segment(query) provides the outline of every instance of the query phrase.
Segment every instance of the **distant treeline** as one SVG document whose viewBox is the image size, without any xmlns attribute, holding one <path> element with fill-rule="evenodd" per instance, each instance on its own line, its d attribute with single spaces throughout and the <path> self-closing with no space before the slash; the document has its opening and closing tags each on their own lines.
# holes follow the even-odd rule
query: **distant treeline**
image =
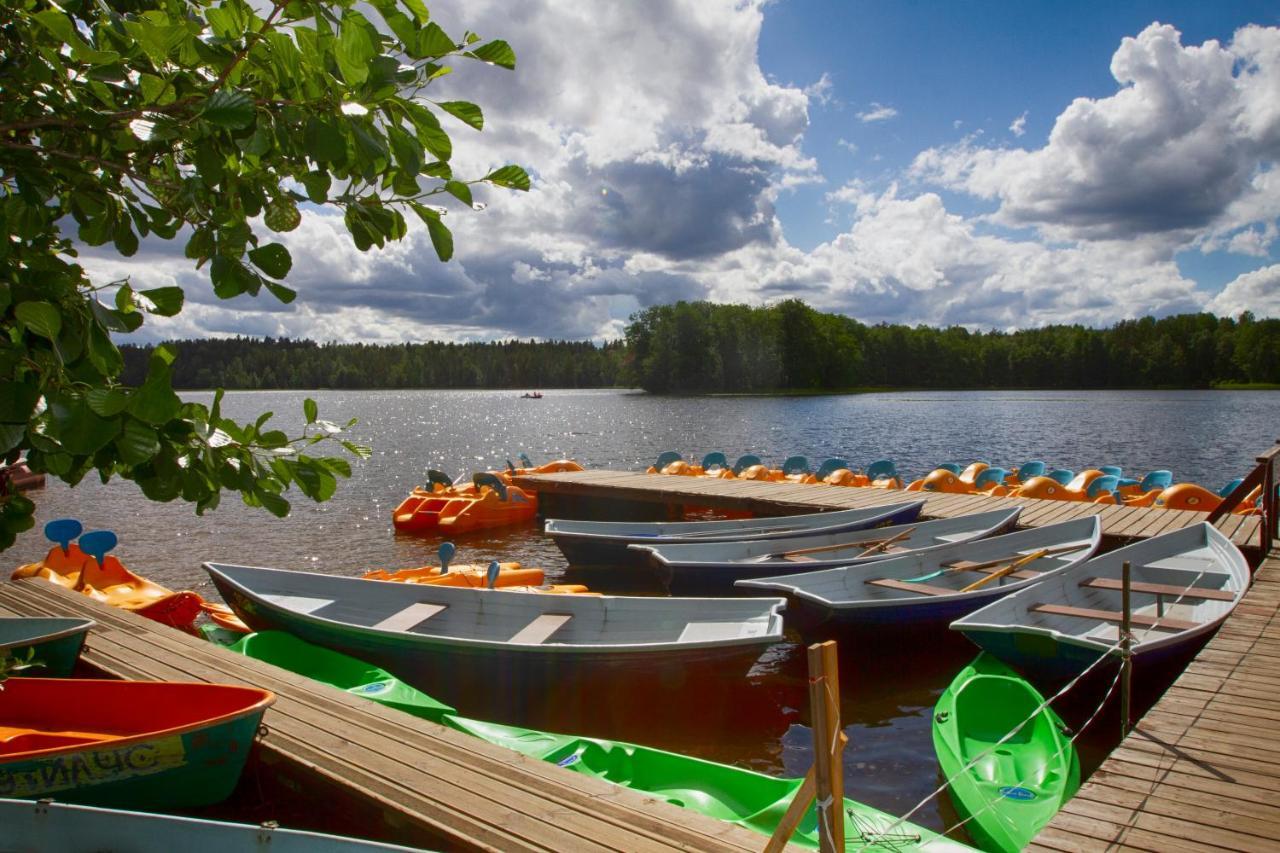
<svg viewBox="0 0 1280 853">
<path fill-rule="evenodd" d="M 310 388 L 390 389 L 403 388 L 575 388 L 612 387 L 617 383 L 625 346 L 621 341 L 598 346 L 590 342 L 483 342 L 458 344 L 437 342 L 385 345 L 318 343 L 302 340 L 238 337 L 229 339 L 204 339 L 170 342 L 179 352 L 173 367 L 173 387 L 190 389 L 222 387 L 227 389 Z M 150 347 L 124 346 L 125 383 L 136 384 L 144 377 Z"/>
<path fill-rule="evenodd" d="M 914 388 L 1078 388 L 1207 387 L 1222 382 L 1280 383 L 1280 320 L 1256 320 L 1247 312 L 1237 320 L 1202 313 L 1124 321 L 1108 329 L 1056 326 L 1012 332 L 971 332 L 959 326 L 942 329 L 885 324 L 869 326 L 845 316 L 817 312 L 795 299 L 766 307 L 685 302 L 646 309 L 633 317 L 627 333 L 629 380 L 654 392 L 751 392 L 777 389 L 812 390 L 863 387 Z"/>
<path fill-rule="evenodd" d="M 1123 322 L 1107 329 L 1060 325 L 1006 333 L 880 324 L 871 327 L 845 316 L 817 312 L 796 299 L 765 307 L 688 302 L 650 308 L 634 315 L 622 342 L 521 341 L 376 345 L 245 338 L 178 341 L 173 383 L 178 388 L 523 388 L 636 386 L 658 393 L 755 392 L 860 388 L 1081 388 L 1204 387 L 1222 383 L 1280 383 L 1280 320 L 1255 320 L 1248 312 L 1233 320 L 1200 313 Z M 125 346 L 125 382 L 141 382 L 149 347 Z"/>
</svg>

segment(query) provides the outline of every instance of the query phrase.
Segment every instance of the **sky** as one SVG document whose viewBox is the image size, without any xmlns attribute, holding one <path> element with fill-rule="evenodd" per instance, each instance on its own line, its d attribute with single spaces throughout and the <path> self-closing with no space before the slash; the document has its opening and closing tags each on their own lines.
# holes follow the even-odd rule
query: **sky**
<svg viewBox="0 0 1280 853">
<path fill-rule="evenodd" d="M 334 211 L 309 209 L 300 228 L 282 238 L 292 251 L 295 303 L 283 307 L 266 295 L 221 301 L 175 245 L 148 244 L 133 260 L 87 249 L 82 260 L 96 281 L 128 277 L 137 288 L 179 283 L 188 291 L 183 314 L 143 326 L 142 338 L 265 335 L 345 341 L 618 338 L 635 310 L 680 299 L 765 304 L 792 297 L 863 321 L 1014 329 L 1069 322 L 1104 327 L 1126 318 L 1197 311 L 1280 317 L 1280 6 L 1274 2 L 838 2 L 834 0 L 558 0 L 450 0 L 427 5 L 450 34 L 468 29 L 510 42 L 519 57 L 515 73 L 464 61 L 427 94 L 437 100 L 467 99 L 483 106 L 487 128 L 479 134 L 448 118 L 455 174 L 478 176 L 503 163 L 519 162 L 533 175 L 533 191 L 479 190 L 482 212 L 453 207 L 446 220 L 455 233 L 455 259 L 441 265 L 415 216 L 407 238 L 382 250 L 357 251 Z"/>
</svg>

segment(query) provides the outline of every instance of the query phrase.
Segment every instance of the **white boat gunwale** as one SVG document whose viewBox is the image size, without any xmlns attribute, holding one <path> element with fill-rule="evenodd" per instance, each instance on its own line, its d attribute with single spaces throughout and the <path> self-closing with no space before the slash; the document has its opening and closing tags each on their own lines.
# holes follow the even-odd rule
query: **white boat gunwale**
<svg viewBox="0 0 1280 853">
<path fill-rule="evenodd" d="M 53 631 L 27 635 L 14 639 L 7 639 L 0 636 L 0 649 L 20 647 L 53 641 L 84 632 L 96 627 L 97 623 L 92 619 L 73 617 L 9 617 L 0 619 L 0 624 L 24 622 L 43 622 L 72 623 L 63 628 Z"/>
</svg>

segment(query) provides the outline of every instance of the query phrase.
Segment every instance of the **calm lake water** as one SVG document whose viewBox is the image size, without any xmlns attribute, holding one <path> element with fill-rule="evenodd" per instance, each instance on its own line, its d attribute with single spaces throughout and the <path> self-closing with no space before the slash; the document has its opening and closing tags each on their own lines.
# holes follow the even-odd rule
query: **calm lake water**
<svg viewBox="0 0 1280 853">
<path fill-rule="evenodd" d="M 390 512 L 431 467 L 455 474 L 499 467 L 523 451 L 536 463 L 568 456 L 589 467 L 638 470 L 671 448 L 693 456 L 720 449 L 731 458 L 751 451 L 774 463 L 791 454 L 806 454 L 814 463 L 838 455 L 861 467 L 878 458 L 892 458 L 907 477 L 924 476 L 937 462 L 982 460 L 1009 468 L 1034 458 L 1074 470 L 1104 464 L 1118 464 L 1135 477 L 1157 467 L 1214 489 L 1251 469 L 1255 455 L 1280 435 L 1280 394 L 1265 392 L 932 392 L 796 398 L 668 398 L 616 391 L 547 391 L 543 400 L 520 400 L 518 392 L 320 392 L 232 392 L 223 404 L 227 415 L 243 421 L 274 410 L 276 426 L 292 433 L 302 425 L 302 400 L 314 396 L 323 417 L 339 423 L 359 417 L 352 437 L 375 448 L 327 504 L 317 505 L 298 495 L 291 518 L 280 520 L 227 496 L 219 510 L 199 519 L 187 505 L 150 503 L 129 483 L 87 481 L 73 490 L 56 483 L 36 494 L 38 525 L 4 556 L 11 567 L 38 559 L 48 550 L 39 528 L 53 517 L 76 516 L 90 529 L 111 528 L 121 537 L 116 553 L 128 567 L 163 584 L 216 597 L 199 564 L 211 560 L 352 574 L 376 567 L 406 567 L 434 563 L 439 540 L 394 534 Z M 565 722 L 564 730 L 635 740 L 776 774 L 801 775 L 810 762 L 803 648 L 791 642 L 768 651 L 744 683 L 704 685 L 697 696 L 655 695 L 651 707 L 626 714 L 601 697 L 600 713 Z M 972 653 L 962 638 L 942 636 L 904 665 L 872 641 L 841 649 L 846 730 L 846 795 L 900 815 L 939 784 L 930 736 L 930 710 L 939 693 Z M 532 526 L 473 534 L 456 540 L 459 561 L 518 560 L 559 578 L 566 566 L 558 550 Z M 939 830 L 955 820 L 944 795 L 912 819 Z M 555 729 L 528 709 L 468 709 Z M 1107 737 L 1100 737 L 1091 752 L 1105 748 Z"/>
</svg>

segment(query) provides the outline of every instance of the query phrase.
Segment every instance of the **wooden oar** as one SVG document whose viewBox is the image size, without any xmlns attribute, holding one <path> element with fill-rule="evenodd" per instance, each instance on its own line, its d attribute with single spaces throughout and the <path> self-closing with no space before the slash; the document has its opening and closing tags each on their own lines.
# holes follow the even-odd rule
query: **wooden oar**
<svg viewBox="0 0 1280 853">
<path fill-rule="evenodd" d="M 994 580 L 1010 574 L 1018 570 L 1022 567 L 1049 554 L 1049 549 L 1042 549 L 1031 554 L 1012 562 L 996 571 L 962 588 L 961 593 L 969 592 L 982 587 Z"/>
<path fill-rule="evenodd" d="M 943 567 L 931 573 L 913 578 L 906 579 L 906 582 L 916 583 L 929 581 L 947 574 L 963 571 L 980 571 L 1004 564 L 1009 558 L 1003 557 L 978 563 L 971 563 L 960 561 L 960 564 L 943 564 Z M 1086 546 L 1079 544 L 1074 544 L 1047 549 L 1044 549 L 1043 554 L 1045 556 L 1077 551 Z"/>
<path fill-rule="evenodd" d="M 867 544 L 866 539 L 861 543 L 848 542 L 824 546 L 819 546 L 772 553 L 765 555 L 766 558 L 782 558 L 854 547 L 858 544 Z M 882 540 L 870 540 L 871 546 L 858 555 L 854 559 L 869 555 L 909 536 L 916 528 L 911 527 L 892 537 Z"/>
</svg>

